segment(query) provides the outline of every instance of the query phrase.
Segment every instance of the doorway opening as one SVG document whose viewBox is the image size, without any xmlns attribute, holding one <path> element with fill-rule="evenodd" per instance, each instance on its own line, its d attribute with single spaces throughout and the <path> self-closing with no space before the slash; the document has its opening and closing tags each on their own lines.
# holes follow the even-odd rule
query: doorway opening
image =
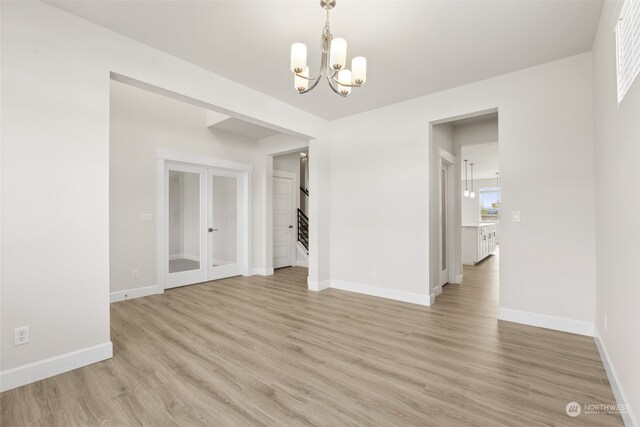
<svg viewBox="0 0 640 427">
<path fill-rule="evenodd" d="M 309 248 L 309 192 L 308 188 L 309 176 L 309 150 L 306 148 L 287 153 L 273 156 L 272 189 L 272 221 L 273 269 L 296 266 L 308 268 Z"/>
<path fill-rule="evenodd" d="M 483 269 L 491 268 L 492 272 L 483 272 L 483 277 L 491 277 L 487 286 L 495 286 L 497 295 L 499 269 L 497 259 L 500 237 L 500 219 L 501 201 L 499 161 L 498 114 L 497 109 L 473 114 L 432 122 L 431 134 L 432 148 L 432 168 L 430 192 L 431 207 L 430 232 L 435 238 L 431 239 L 430 290 L 431 303 L 435 303 L 436 297 L 442 293 L 445 286 L 464 286 L 465 273 L 477 277 L 477 270 L 483 268 L 483 264 L 488 258 L 493 259 Z"/>
<path fill-rule="evenodd" d="M 287 133 L 286 129 L 217 112 L 215 105 L 193 103 L 157 88 L 141 87 L 131 81 L 113 79 L 110 85 L 109 205 L 110 237 L 110 301 L 114 302 L 161 293 L 167 288 L 238 275 L 267 275 L 273 273 L 271 250 L 267 253 L 263 243 L 268 241 L 271 248 L 271 222 L 264 219 L 271 214 L 271 167 L 272 155 L 295 149 L 309 149 L 309 137 Z"/>
</svg>

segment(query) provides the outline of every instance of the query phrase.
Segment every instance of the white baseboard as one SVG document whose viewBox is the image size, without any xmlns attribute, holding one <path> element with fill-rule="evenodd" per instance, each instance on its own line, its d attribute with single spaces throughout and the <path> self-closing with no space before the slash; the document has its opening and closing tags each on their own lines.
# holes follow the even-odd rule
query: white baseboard
<svg viewBox="0 0 640 427">
<path fill-rule="evenodd" d="M 274 269 L 272 268 L 266 268 L 258 267 L 260 268 L 255 267 L 257 268 L 252 268 L 252 275 L 270 276 L 274 274 Z"/>
<path fill-rule="evenodd" d="M 429 296 L 429 305 L 431 305 L 435 304 L 436 297 L 442 293 L 442 285 L 439 285 L 434 288 L 432 293 Z"/>
<path fill-rule="evenodd" d="M 431 306 L 431 300 L 430 295 L 405 292 L 355 283 L 336 280 L 330 280 L 330 287 L 336 289 L 358 293 L 395 300 L 405 302 L 427 306 Z"/>
<path fill-rule="evenodd" d="M 309 268 L 308 267 L 308 260 L 296 260 L 296 266 L 303 267 Z"/>
<path fill-rule="evenodd" d="M 429 302 L 428 306 L 431 306 L 435 304 L 436 296 L 436 295 L 437 294 L 433 293 L 429 295 Z"/>
<path fill-rule="evenodd" d="M 500 320 L 540 327 L 555 330 L 593 337 L 594 329 L 593 323 L 571 319 L 511 309 L 503 308 L 498 308 L 497 318 Z"/>
<path fill-rule="evenodd" d="M 628 399 L 627 398 L 615 369 L 610 358 L 605 344 L 597 330 L 596 329 L 594 336 L 594 340 L 598 349 L 601 358 L 611 387 L 617 404 L 626 406 L 627 411 L 621 413 L 625 426 L 630 427 L 636 427 L 640 426 Z"/>
<path fill-rule="evenodd" d="M 125 300 L 138 298 L 156 294 L 158 293 L 158 287 L 154 285 L 153 286 L 149 286 L 113 292 L 110 293 L 110 301 L 111 303 Z"/>
<path fill-rule="evenodd" d="M 461 274 L 456 276 L 456 282 L 454 283 L 459 284 L 463 283 L 463 274 Z"/>
<path fill-rule="evenodd" d="M 113 355 L 112 343 L 110 341 L 101 344 L 72 352 L 3 371 L 0 372 L 0 393 L 9 390 L 85 366 L 111 358 Z"/>
<path fill-rule="evenodd" d="M 328 280 L 321 281 L 319 282 L 313 281 L 308 278 L 307 277 L 308 289 L 312 291 L 318 292 L 322 291 L 331 287 L 330 284 L 332 283 Z"/>
</svg>

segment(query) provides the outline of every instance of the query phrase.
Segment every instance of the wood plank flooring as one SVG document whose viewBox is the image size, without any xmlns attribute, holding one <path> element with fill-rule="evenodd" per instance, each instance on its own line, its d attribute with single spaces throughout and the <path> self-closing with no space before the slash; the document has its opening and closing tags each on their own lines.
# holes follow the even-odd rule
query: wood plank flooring
<svg viewBox="0 0 640 427">
<path fill-rule="evenodd" d="M 495 320 L 498 294 L 497 256 L 477 266 L 466 268 L 464 285 L 447 285 L 433 307 L 425 307 L 330 289 L 317 294 L 306 290 L 306 268 L 286 268 L 269 277 L 234 278 L 169 290 L 165 294 L 111 304 L 113 359 L 0 394 L 0 421 L 2 426 L 40 425 L 45 426 L 103 425 L 186 426 L 264 425 L 385 426 L 412 425 L 437 426 L 564 425 L 587 426 L 623 425 L 619 415 L 582 414 L 573 419 L 564 413 L 568 401 L 584 403 L 615 403 L 594 342 L 590 338 Z"/>
</svg>

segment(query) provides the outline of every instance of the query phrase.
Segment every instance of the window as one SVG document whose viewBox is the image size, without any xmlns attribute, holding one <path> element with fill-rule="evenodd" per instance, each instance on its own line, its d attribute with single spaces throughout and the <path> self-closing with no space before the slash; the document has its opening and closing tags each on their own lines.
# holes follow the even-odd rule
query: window
<svg viewBox="0 0 640 427">
<path fill-rule="evenodd" d="M 481 221 L 496 222 L 499 220 L 500 201 L 500 192 L 498 188 L 481 188 L 479 192 Z"/>
<path fill-rule="evenodd" d="M 617 66 L 618 102 L 621 102 L 625 95 L 640 71 L 640 0 L 625 0 L 620 15 L 616 28 Z"/>
</svg>

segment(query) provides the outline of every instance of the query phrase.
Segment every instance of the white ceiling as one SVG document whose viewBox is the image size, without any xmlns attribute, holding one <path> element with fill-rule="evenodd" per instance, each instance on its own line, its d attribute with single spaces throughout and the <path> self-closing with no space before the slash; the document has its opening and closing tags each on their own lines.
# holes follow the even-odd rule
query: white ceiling
<svg viewBox="0 0 640 427">
<path fill-rule="evenodd" d="M 590 51 L 602 5 L 600 0 L 551 1 L 547 0 L 481 1 L 377 1 L 339 0 L 331 15 L 331 26 L 334 36 L 346 38 L 349 44 L 348 57 L 364 55 L 368 60 L 368 80 L 363 88 L 355 89 L 347 99 L 335 96 L 323 81 L 313 92 L 300 96 L 293 88 L 293 78 L 289 70 L 289 49 L 292 42 L 304 42 L 308 46 L 311 74 L 320 61 L 319 42 L 325 15 L 317 0 L 263 1 L 115 1 L 49 0 L 53 5 L 200 66 L 324 118 L 334 119 L 569 56 Z"/>
<path fill-rule="evenodd" d="M 499 172 L 499 153 L 498 142 L 493 142 L 484 144 L 470 145 L 461 147 L 461 159 L 463 160 L 461 164 L 461 177 L 464 181 L 464 159 L 468 159 L 469 163 L 474 163 L 474 179 L 496 179 L 496 172 Z M 469 181 L 471 178 L 470 169 L 469 170 L 468 175 Z"/>
</svg>

